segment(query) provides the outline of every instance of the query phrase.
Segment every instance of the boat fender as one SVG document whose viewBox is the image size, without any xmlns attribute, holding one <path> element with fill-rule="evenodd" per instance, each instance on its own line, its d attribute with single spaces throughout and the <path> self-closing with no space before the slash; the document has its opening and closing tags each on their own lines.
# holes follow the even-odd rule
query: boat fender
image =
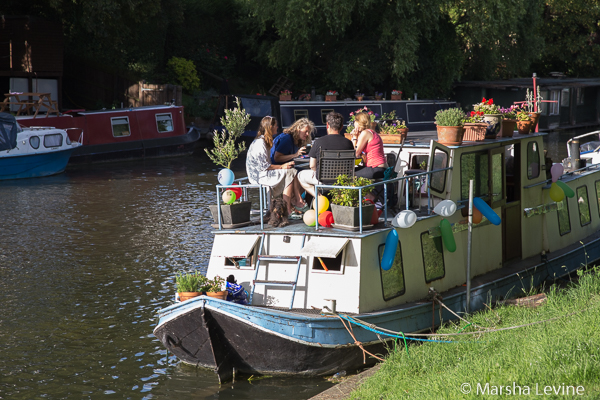
<svg viewBox="0 0 600 400">
<path fill-rule="evenodd" d="M 393 228 L 388 234 L 386 240 L 384 251 L 381 262 L 381 268 L 386 271 L 390 270 L 392 266 L 395 257 L 399 239 L 397 231 Z"/>
<path fill-rule="evenodd" d="M 574 191 L 564 182 L 559 180 L 557 180 L 556 183 L 563 191 L 565 196 L 571 198 L 573 198 L 575 195 Z"/>
<path fill-rule="evenodd" d="M 489 221 L 495 225 L 499 225 L 501 221 L 500 217 L 493 210 L 485 201 L 478 197 L 473 198 L 473 204 Z"/>
<path fill-rule="evenodd" d="M 450 252 L 456 252 L 456 243 L 453 234 L 451 225 L 448 220 L 442 219 L 439 226 L 441 233 L 442 238 L 445 248 Z"/>
</svg>

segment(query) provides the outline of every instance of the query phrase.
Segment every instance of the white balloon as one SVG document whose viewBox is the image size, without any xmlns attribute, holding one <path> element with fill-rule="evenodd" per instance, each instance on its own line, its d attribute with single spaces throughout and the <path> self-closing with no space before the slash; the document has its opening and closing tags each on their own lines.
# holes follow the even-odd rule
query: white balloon
<svg viewBox="0 0 600 400">
<path fill-rule="evenodd" d="M 435 206 L 433 211 L 437 214 L 442 216 L 445 217 L 449 217 L 453 215 L 456 211 L 457 207 L 455 203 L 451 200 L 443 200 Z"/>
<path fill-rule="evenodd" d="M 409 228 L 413 226 L 417 221 L 417 217 L 416 213 L 410 210 L 403 210 L 395 216 L 391 223 L 395 227 L 405 228 Z"/>
</svg>

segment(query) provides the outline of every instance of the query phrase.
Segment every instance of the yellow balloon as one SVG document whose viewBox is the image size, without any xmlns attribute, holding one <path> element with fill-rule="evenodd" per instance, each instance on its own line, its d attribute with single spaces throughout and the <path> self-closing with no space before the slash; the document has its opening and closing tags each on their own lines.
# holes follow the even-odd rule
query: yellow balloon
<svg viewBox="0 0 600 400">
<path fill-rule="evenodd" d="M 357 166 L 361 163 L 362 159 L 358 158 L 356 159 L 355 160 L 355 166 Z"/>
<path fill-rule="evenodd" d="M 304 223 L 308 226 L 315 226 L 316 222 L 315 223 L 316 215 L 316 214 L 314 210 L 309 210 L 305 212 L 303 218 Z"/>
<path fill-rule="evenodd" d="M 223 202 L 226 204 L 231 204 L 236 201 L 236 196 L 234 192 L 231 190 L 227 190 L 223 193 L 222 198 Z"/>
<path fill-rule="evenodd" d="M 319 195 L 318 198 L 319 199 L 315 202 L 313 202 L 313 207 L 314 209 L 317 203 L 319 208 L 318 211 L 319 214 L 326 211 L 329 207 L 329 202 L 327 198 L 325 196 Z"/>
<path fill-rule="evenodd" d="M 556 184 L 556 182 L 552 182 L 550 190 L 549 192 L 550 198 L 556 202 L 561 202 L 564 198 L 564 192 L 561 187 Z"/>
</svg>

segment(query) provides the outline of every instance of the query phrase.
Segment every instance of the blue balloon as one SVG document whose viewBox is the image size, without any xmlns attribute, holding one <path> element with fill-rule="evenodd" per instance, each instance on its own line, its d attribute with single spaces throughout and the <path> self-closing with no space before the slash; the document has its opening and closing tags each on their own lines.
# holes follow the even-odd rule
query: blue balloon
<svg viewBox="0 0 600 400">
<path fill-rule="evenodd" d="M 489 221 L 495 225 L 499 225 L 501 223 L 501 219 L 485 201 L 480 198 L 476 197 L 473 200 L 473 204 Z"/>
<path fill-rule="evenodd" d="M 223 169 L 219 171 L 218 176 L 218 180 L 221 185 L 226 186 L 231 185 L 235 179 L 234 174 L 230 169 Z"/>
<path fill-rule="evenodd" d="M 381 262 L 381 268 L 386 271 L 391 269 L 395 257 L 399 239 L 397 231 L 393 228 L 388 234 L 386 240 L 384 251 Z"/>
</svg>

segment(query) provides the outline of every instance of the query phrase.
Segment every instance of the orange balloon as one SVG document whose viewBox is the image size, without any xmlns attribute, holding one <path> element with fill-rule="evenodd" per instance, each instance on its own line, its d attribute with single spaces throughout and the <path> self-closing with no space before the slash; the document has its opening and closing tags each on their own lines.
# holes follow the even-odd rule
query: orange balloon
<svg viewBox="0 0 600 400">
<path fill-rule="evenodd" d="M 475 207 L 473 207 L 473 209 L 472 222 L 475 224 L 479 224 L 482 220 L 482 213 Z"/>
<path fill-rule="evenodd" d="M 319 213 L 318 219 L 319 225 L 325 227 L 331 227 L 332 223 L 334 222 L 333 220 L 333 216 L 331 211 L 325 211 L 320 214 Z"/>
</svg>

